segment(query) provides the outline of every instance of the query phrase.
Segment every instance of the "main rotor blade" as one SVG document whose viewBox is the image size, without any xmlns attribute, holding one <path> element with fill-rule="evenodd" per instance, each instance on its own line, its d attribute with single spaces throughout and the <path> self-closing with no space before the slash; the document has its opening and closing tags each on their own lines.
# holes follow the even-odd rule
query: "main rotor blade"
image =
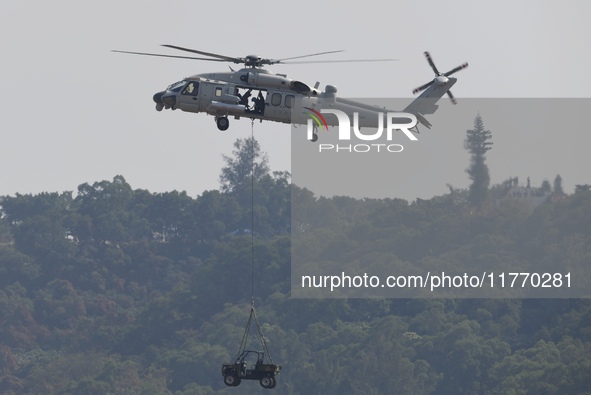
<svg viewBox="0 0 591 395">
<path fill-rule="evenodd" d="M 173 55 L 157 54 L 152 53 L 134 52 L 128 51 L 112 50 L 112 52 L 131 54 L 141 55 L 152 56 L 160 57 L 177 58 L 185 59 L 198 60 L 212 61 L 221 62 L 226 61 L 221 59 L 201 58 L 196 57 L 178 56 Z"/>
<path fill-rule="evenodd" d="M 334 51 L 329 51 L 311 54 L 293 57 L 278 59 L 277 62 L 282 62 L 285 60 L 289 60 L 302 58 L 316 56 L 327 54 L 342 52 L 344 52 L 344 50 L 336 50 Z"/>
<path fill-rule="evenodd" d="M 349 60 L 335 60 L 313 61 L 305 61 L 285 62 L 281 62 L 277 64 L 303 64 L 326 63 L 342 63 L 365 62 L 369 62 L 392 61 L 398 61 L 398 59 L 353 59 Z"/>
<path fill-rule="evenodd" d="M 426 57 L 428 62 L 432 68 L 436 75 L 440 75 L 440 74 L 433 61 L 429 53 L 430 52 L 425 51 L 424 54 Z"/>
<path fill-rule="evenodd" d="M 413 90 L 413 94 L 415 94 L 427 88 L 431 85 L 433 84 L 433 80 Z"/>
<path fill-rule="evenodd" d="M 444 74 L 446 77 L 455 73 L 467 67 L 468 67 L 468 63 L 465 63 L 451 70 Z"/>
<path fill-rule="evenodd" d="M 243 63 L 244 61 L 245 60 L 239 58 L 222 55 L 196 50 L 186 48 L 172 45 L 164 44 L 165 45 L 160 45 L 162 46 L 170 48 L 188 52 L 195 53 L 212 57 L 227 61 L 233 62 L 236 63 Z"/>
<path fill-rule="evenodd" d="M 447 94 L 451 100 L 453 104 L 457 104 L 457 103 L 454 97 L 451 92 L 451 90 L 450 92 L 448 89 Z"/>
</svg>

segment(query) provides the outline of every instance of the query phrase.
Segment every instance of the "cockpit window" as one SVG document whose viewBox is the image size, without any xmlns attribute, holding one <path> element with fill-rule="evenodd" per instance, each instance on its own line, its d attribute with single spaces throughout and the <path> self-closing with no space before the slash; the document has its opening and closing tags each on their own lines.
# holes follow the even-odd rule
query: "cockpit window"
<svg viewBox="0 0 591 395">
<path fill-rule="evenodd" d="M 183 90 L 181 95 L 185 95 L 196 96 L 198 92 L 199 83 L 197 82 L 189 82 Z"/>
<path fill-rule="evenodd" d="M 170 85 L 167 89 L 168 90 L 175 92 L 179 92 L 186 83 L 188 81 L 180 81 Z"/>
</svg>

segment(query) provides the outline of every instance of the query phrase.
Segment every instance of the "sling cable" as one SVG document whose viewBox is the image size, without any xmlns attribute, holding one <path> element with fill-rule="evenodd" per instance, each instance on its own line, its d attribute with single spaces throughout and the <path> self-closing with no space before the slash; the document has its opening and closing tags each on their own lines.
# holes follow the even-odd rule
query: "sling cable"
<svg viewBox="0 0 591 395">
<path fill-rule="evenodd" d="M 255 159 L 254 118 L 251 124 L 251 232 L 251 304 L 250 313 L 236 358 L 234 363 L 222 364 L 222 374 L 224 378 L 224 383 L 228 386 L 238 386 L 242 380 L 258 380 L 263 388 L 271 389 L 276 386 L 276 381 L 275 376 L 281 372 L 281 366 L 273 363 L 262 329 L 255 310 L 254 287 L 254 193 Z M 250 329 L 254 318 L 257 328 L 262 350 L 248 350 L 247 345 Z"/>
</svg>

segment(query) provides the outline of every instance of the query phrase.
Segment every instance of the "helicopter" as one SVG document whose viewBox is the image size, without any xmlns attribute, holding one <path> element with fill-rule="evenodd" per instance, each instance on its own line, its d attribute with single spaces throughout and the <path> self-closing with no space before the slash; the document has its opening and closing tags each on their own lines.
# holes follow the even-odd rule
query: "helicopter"
<svg viewBox="0 0 591 395">
<path fill-rule="evenodd" d="M 273 73 L 262 66 L 281 64 L 392 61 L 397 59 L 367 59 L 304 61 L 293 60 L 341 52 L 342 50 L 323 52 L 281 59 L 270 59 L 252 55 L 237 57 L 223 55 L 166 44 L 161 46 L 172 49 L 201 55 L 206 57 L 185 56 L 113 50 L 118 53 L 242 64 L 243 68 L 235 70 L 230 66 L 230 71 L 198 74 L 183 79 L 170 85 L 164 90 L 152 95 L 158 112 L 166 109 L 197 113 L 205 113 L 213 116 L 219 131 L 226 131 L 229 127 L 229 116 L 235 119 L 246 118 L 278 122 L 299 125 L 310 125 L 313 117 L 318 124 L 313 126 L 313 134 L 308 136 L 313 142 L 318 140 L 317 129 L 322 126 L 315 114 L 321 118 L 325 127 L 338 125 L 338 118 L 332 114 L 321 115 L 322 110 L 340 110 L 351 117 L 357 112 L 358 127 L 376 127 L 385 109 L 356 101 L 337 97 L 337 87 L 327 84 L 323 90 L 319 89 L 319 81 L 312 87 L 301 81 L 288 78 L 286 74 Z M 440 73 L 428 52 L 423 52 L 435 75 L 432 80 L 414 90 L 414 94 L 423 92 L 402 111 L 415 115 L 417 121 L 413 131 L 418 132 L 418 122 L 428 128 L 432 126 L 424 116 L 435 113 L 438 107 L 436 103 L 446 93 L 455 105 L 456 100 L 449 90 L 458 80 L 450 75 L 467 67 L 467 62 L 445 73 Z"/>
</svg>

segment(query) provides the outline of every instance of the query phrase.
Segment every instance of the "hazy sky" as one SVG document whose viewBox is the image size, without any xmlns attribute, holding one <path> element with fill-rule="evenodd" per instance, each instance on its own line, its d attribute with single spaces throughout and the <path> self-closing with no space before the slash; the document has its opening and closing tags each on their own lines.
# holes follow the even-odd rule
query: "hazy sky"
<svg viewBox="0 0 591 395">
<path fill-rule="evenodd" d="M 180 54 L 158 45 L 171 44 L 234 56 L 253 54 L 274 59 L 332 50 L 347 50 L 344 54 L 329 55 L 326 59 L 387 57 L 401 59 L 393 63 L 274 65 L 271 70 L 311 84 L 336 84 L 342 97 L 412 97 L 411 90 L 434 77 L 422 54 L 428 49 L 440 70 L 446 71 L 468 60 L 470 67 L 457 74 L 459 80 L 453 90 L 461 106 L 461 98 L 586 98 L 591 90 L 591 56 L 586 41 L 591 35 L 589 20 L 591 5 L 588 1 L 499 1 L 491 2 L 459 1 L 372 1 L 349 3 L 338 1 L 258 2 L 190 1 L 25 1 L 3 0 L 0 4 L 0 47 L 2 51 L 0 110 L 0 195 L 75 190 L 80 183 L 110 180 L 116 175 L 123 175 L 132 187 L 158 192 L 185 189 L 192 197 L 217 187 L 223 154 L 230 154 L 234 140 L 251 136 L 250 119 L 232 120 L 228 131 L 219 133 L 211 116 L 173 111 L 155 112 L 152 94 L 187 76 L 199 73 L 228 70 L 226 64 L 117 54 L 110 49 Z M 576 183 L 591 183 L 591 179 L 577 173 L 574 168 L 589 167 L 587 157 L 574 160 L 568 150 L 558 146 L 552 153 L 566 159 L 561 167 L 550 171 L 532 166 L 516 170 L 516 157 L 535 157 L 539 152 L 528 152 L 528 144 L 490 127 L 495 144 L 488 161 L 493 182 L 499 182 L 511 176 L 530 177 L 535 185 L 560 173 L 569 193 Z M 257 121 L 254 131 L 274 170 L 290 170 L 290 125 Z M 444 193 L 446 182 L 462 188 L 470 184 L 463 170 L 445 179 L 405 188 L 399 196 L 410 199 Z M 581 113 L 580 132 L 569 138 L 578 147 L 591 145 L 585 113 Z M 561 135 L 559 131 L 538 138 L 552 148 Z M 449 140 L 457 140 L 457 151 L 461 156 L 466 126 Z M 422 163 L 427 167 L 437 166 L 440 159 L 426 157 Z"/>
</svg>

